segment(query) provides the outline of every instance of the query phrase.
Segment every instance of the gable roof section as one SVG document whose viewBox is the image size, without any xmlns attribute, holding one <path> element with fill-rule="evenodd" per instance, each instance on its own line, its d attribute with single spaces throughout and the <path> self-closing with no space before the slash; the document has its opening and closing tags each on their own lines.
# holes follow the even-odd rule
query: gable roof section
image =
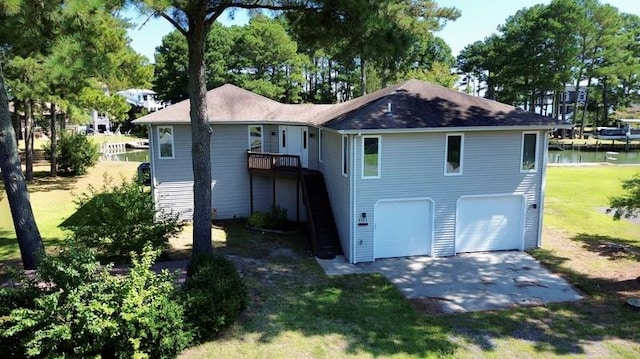
<svg viewBox="0 0 640 359">
<path fill-rule="evenodd" d="M 378 130 L 433 129 L 453 127 L 532 127 L 537 128 L 566 127 L 558 120 L 522 110 L 512 106 L 462 93 L 451 89 L 417 80 L 410 80 L 401 84 L 385 88 L 375 92 L 343 103 L 331 105 L 297 104 L 283 104 L 229 84 L 207 91 L 208 118 L 211 123 L 228 123 L 267 122 L 317 125 L 340 131 L 357 130 Z M 190 123 L 189 111 L 190 101 L 186 100 L 135 120 L 135 124 L 171 124 Z"/>
<path fill-rule="evenodd" d="M 283 111 L 283 107 L 292 106 L 283 104 L 230 84 L 226 84 L 206 92 L 208 122 L 262 122 L 266 120 L 278 120 L 278 114 L 289 115 L 283 120 L 292 121 L 301 121 L 295 119 L 295 115 L 304 112 L 291 110 Z M 187 99 L 161 110 L 142 117 L 133 122 L 139 124 L 169 124 L 190 123 L 190 100 Z M 312 105 L 297 105 L 306 107 Z"/>
<path fill-rule="evenodd" d="M 386 88 L 346 103 L 333 117 L 325 122 L 324 126 L 335 130 L 416 129 L 458 127 L 514 126 L 539 127 L 563 127 L 561 122 L 552 118 L 525 111 L 515 107 L 494 101 L 469 95 L 458 91 L 416 80 L 410 80 L 399 85 Z"/>
</svg>

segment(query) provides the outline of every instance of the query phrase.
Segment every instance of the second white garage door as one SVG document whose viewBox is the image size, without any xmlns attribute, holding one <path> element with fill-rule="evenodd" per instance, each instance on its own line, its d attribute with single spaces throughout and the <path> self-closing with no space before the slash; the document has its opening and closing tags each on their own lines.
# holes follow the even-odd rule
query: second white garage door
<svg viewBox="0 0 640 359">
<path fill-rule="evenodd" d="M 429 255 L 431 246 L 433 221 L 433 202 L 428 199 L 405 199 L 401 200 L 383 200 L 376 203 L 374 210 L 374 258 L 382 258 L 424 255 Z"/>
<path fill-rule="evenodd" d="M 493 196 L 473 196 L 463 197 L 458 200 L 457 206 L 456 229 L 455 243 L 456 253 L 465 252 L 490 251 L 499 250 L 522 249 L 523 245 L 524 203 L 524 197 L 520 195 L 497 195 Z"/>
</svg>

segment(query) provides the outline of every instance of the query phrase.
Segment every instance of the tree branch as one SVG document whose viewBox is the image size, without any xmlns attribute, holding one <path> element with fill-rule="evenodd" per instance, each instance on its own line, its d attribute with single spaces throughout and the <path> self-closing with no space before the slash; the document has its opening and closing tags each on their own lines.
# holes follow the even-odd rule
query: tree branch
<svg viewBox="0 0 640 359">
<path fill-rule="evenodd" d="M 185 36 L 187 36 L 187 34 L 188 30 L 186 29 L 175 20 L 169 15 L 164 12 L 158 11 L 156 11 L 155 14 L 165 19 L 171 24 L 181 33 Z"/>
<path fill-rule="evenodd" d="M 225 3 L 212 6 L 207 9 L 207 16 L 212 15 L 206 19 L 207 26 L 211 25 L 224 11 L 231 8 L 235 8 L 249 10 L 262 9 L 276 11 L 288 11 L 292 10 L 305 11 L 312 11 L 321 9 L 321 6 L 311 6 L 316 3 L 313 1 L 282 1 L 280 5 L 265 3 L 259 0 L 254 0 L 253 2 L 237 1 L 232 1 Z"/>
</svg>

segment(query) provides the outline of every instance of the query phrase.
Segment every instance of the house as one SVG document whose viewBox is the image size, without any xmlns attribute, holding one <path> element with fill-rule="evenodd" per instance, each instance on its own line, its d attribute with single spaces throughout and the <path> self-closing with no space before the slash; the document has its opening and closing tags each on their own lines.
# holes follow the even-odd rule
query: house
<svg viewBox="0 0 640 359">
<path fill-rule="evenodd" d="M 165 107 L 164 103 L 156 99 L 156 92 L 146 89 L 126 89 L 128 90 L 118 91 L 117 94 L 125 98 L 127 102 L 134 107 L 143 108 L 150 112 L 154 112 Z"/>
<path fill-rule="evenodd" d="M 422 255 L 449 256 L 464 252 L 531 249 L 540 246 L 548 132 L 563 125 L 560 121 L 503 104 L 416 80 L 411 80 L 346 102 L 334 105 L 282 104 L 230 85 L 225 85 L 207 92 L 208 114 L 211 125 L 212 201 L 215 216 L 220 219 L 246 217 L 256 210 L 268 210 L 274 203 L 287 209 L 289 217 L 309 222 L 312 246 L 315 255 L 328 257 L 341 250 L 350 263 L 367 262 L 382 258 Z M 141 118 L 136 123 L 149 125 L 153 193 L 158 209 L 178 211 L 188 218 L 193 207 L 189 105 L 187 100 Z M 330 240 L 339 242 L 333 249 L 329 244 Z"/>
</svg>

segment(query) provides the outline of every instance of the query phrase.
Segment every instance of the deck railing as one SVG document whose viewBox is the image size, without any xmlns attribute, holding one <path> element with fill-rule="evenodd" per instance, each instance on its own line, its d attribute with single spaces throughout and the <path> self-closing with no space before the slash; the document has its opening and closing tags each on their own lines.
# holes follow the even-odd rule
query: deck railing
<svg viewBox="0 0 640 359">
<path fill-rule="evenodd" d="M 300 156 L 292 155 L 270 153 L 254 152 L 248 151 L 248 168 L 250 171 L 275 172 L 279 170 L 300 171 L 301 167 Z"/>
</svg>

